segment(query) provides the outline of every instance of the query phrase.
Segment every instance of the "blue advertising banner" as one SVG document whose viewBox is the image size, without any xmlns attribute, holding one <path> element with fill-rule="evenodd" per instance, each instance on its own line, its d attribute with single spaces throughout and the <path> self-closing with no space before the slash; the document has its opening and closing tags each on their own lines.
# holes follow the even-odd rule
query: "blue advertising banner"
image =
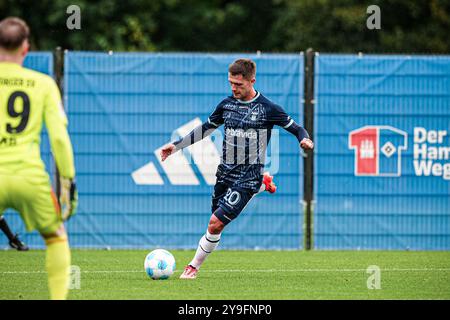
<svg viewBox="0 0 450 320">
<path fill-rule="evenodd" d="M 218 130 L 211 136 L 162 162 L 158 153 L 164 144 L 186 134 L 206 120 L 220 101 L 231 94 L 228 78 L 228 65 L 239 57 L 253 58 L 257 65 L 256 89 L 281 106 L 298 122 L 302 124 L 303 70 L 303 55 L 196 54 L 100 53 L 68 52 L 65 57 L 65 102 L 70 123 L 69 130 L 74 147 L 79 193 L 79 213 L 68 225 L 72 247 L 127 248 L 196 248 L 200 237 L 205 233 L 211 213 L 211 197 L 215 180 L 215 173 L 221 155 L 222 129 Z M 303 163 L 297 139 L 279 127 L 274 133 L 268 149 L 267 170 L 274 175 L 278 188 L 277 194 L 262 193 L 256 196 L 236 220 L 225 229 L 219 249 L 302 249 L 303 193 Z"/>
<path fill-rule="evenodd" d="M 314 246 L 318 249 L 387 249 L 410 250 L 450 250 L 450 57 L 351 55 L 317 55 L 315 62 L 315 135 L 316 139 L 315 174 Z"/>
</svg>

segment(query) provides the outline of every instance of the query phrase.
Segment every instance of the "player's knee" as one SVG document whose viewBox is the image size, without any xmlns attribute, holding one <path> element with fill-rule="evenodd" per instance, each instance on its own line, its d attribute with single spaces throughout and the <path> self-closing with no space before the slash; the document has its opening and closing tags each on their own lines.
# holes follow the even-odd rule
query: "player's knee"
<svg viewBox="0 0 450 320">
<path fill-rule="evenodd" d="M 49 232 L 51 233 L 45 232 L 41 232 L 41 235 L 44 239 L 46 241 L 56 238 L 66 238 L 67 236 L 65 228 L 63 224 L 61 224 L 61 226 L 54 232 Z"/>
<path fill-rule="evenodd" d="M 208 225 L 208 232 L 212 234 L 220 234 L 224 228 L 225 226 L 223 222 L 218 219 L 215 215 L 212 215 Z"/>
</svg>

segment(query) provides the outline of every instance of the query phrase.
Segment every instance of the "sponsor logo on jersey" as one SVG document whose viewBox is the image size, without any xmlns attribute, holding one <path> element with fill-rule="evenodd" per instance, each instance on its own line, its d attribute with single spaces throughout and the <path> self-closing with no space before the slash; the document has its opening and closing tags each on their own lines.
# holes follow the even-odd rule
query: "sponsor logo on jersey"
<svg viewBox="0 0 450 320">
<path fill-rule="evenodd" d="M 226 131 L 226 135 L 231 136 L 242 138 L 253 139 L 257 139 L 257 132 L 254 130 L 248 130 L 244 131 L 243 129 L 239 129 L 227 128 Z"/>
</svg>

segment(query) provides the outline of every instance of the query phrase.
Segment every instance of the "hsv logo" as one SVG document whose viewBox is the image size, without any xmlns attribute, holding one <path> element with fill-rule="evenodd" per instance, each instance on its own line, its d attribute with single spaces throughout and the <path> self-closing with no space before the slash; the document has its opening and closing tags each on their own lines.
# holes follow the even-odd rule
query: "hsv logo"
<svg viewBox="0 0 450 320">
<path fill-rule="evenodd" d="M 378 176 L 393 177 L 401 175 L 401 151 L 407 149 L 407 133 L 401 130 L 388 126 L 367 126 L 351 131 L 349 135 L 349 148 L 355 150 L 355 176 Z"/>
</svg>

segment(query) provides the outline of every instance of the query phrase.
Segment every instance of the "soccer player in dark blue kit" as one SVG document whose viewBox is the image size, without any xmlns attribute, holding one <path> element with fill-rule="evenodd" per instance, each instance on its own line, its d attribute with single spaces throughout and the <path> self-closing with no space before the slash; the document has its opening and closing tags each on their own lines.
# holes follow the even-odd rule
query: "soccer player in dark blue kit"
<svg viewBox="0 0 450 320">
<path fill-rule="evenodd" d="M 228 73 L 228 78 L 233 95 L 223 100 L 209 117 L 207 121 L 179 140 L 164 146 L 161 151 L 162 162 L 172 154 L 199 141 L 223 124 L 225 136 L 223 143 L 222 157 L 216 173 L 217 178 L 212 197 L 212 213 L 206 234 L 201 238 L 195 255 L 180 277 L 182 279 L 195 279 L 199 269 L 206 258 L 218 245 L 224 227 L 238 216 L 252 198 L 264 188 L 269 191 L 273 186 L 270 180 L 266 180 L 264 174 L 265 155 L 267 146 L 269 142 L 272 128 L 277 125 L 295 135 L 303 149 L 313 149 L 314 145 L 305 129 L 301 127 L 279 106 L 269 100 L 254 88 L 256 72 L 256 65 L 251 59 L 238 59 L 229 66 Z"/>
</svg>

